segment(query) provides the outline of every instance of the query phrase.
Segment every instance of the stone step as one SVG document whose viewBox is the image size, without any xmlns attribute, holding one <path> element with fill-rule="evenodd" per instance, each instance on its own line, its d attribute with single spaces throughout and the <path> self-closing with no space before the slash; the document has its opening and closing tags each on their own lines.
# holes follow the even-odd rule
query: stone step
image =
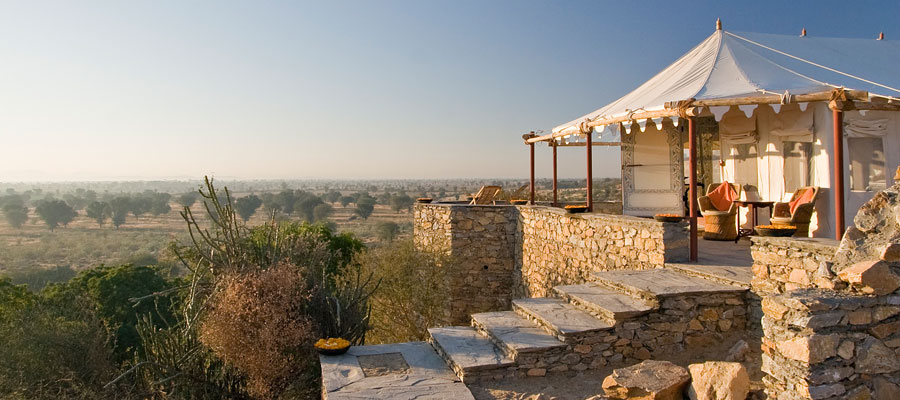
<svg viewBox="0 0 900 400">
<path fill-rule="evenodd" d="M 685 264 L 676 263 L 672 264 L 666 263 L 664 267 L 678 272 L 684 274 L 698 277 L 720 283 L 749 289 L 753 274 L 750 266 L 731 266 L 709 265 Z"/>
<path fill-rule="evenodd" d="M 474 327 L 487 336 L 511 358 L 516 358 L 519 354 L 544 352 L 550 350 L 565 348 L 565 344 L 536 324 L 512 311 L 478 313 L 472 315 L 472 323 Z"/>
<path fill-rule="evenodd" d="M 587 310 L 593 314 L 601 316 L 611 322 L 620 322 L 624 320 L 651 312 L 657 308 L 649 302 L 591 283 L 557 286 L 552 289 L 557 295 L 575 305 Z"/>
<path fill-rule="evenodd" d="M 467 387 L 428 343 L 422 342 L 358 346 L 352 346 L 344 355 L 330 356 L 319 355 L 322 383 L 322 399 L 327 400 L 360 399 L 455 399 L 474 399 Z"/>
<path fill-rule="evenodd" d="M 471 327 L 459 326 L 428 328 L 432 345 L 435 349 L 458 375 L 464 379 L 466 375 L 474 372 L 490 370 L 507 367 L 513 365 L 514 361 L 498 348 L 487 338 Z"/>
<path fill-rule="evenodd" d="M 662 298 L 686 295 L 728 293 L 742 293 L 748 289 L 723 284 L 697 277 L 690 276 L 667 269 L 652 269 L 650 270 L 622 270 L 595 272 L 592 275 L 597 284 L 640 298 L 658 303 Z"/>
<path fill-rule="evenodd" d="M 513 309 L 534 320 L 561 340 L 588 333 L 612 329 L 613 325 L 586 312 L 563 300 L 552 298 L 529 298 L 513 300 Z"/>
</svg>

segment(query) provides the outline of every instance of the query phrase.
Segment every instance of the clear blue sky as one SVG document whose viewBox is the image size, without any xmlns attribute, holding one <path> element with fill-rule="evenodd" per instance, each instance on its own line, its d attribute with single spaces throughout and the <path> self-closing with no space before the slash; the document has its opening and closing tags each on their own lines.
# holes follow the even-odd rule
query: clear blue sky
<svg viewBox="0 0 900 400">
<path fill-rule="evenodd" d="M 633 89 L 712 33 L 718 16 L 729 30 L 797 34 L 805 26 L 811 36 L 872 37 L 883 30 L 889 39 L 900 38 L 900 2 L 795 1 L 701 2 L 644 1 L 612 2 L 588 1 L 322 1 L 318 2 L 194 1 L 38 1 L 0 2 L 0 181 L 108 179 L 194 178 L 207 174 L 237 178 L 427 178 L 527 176 L 528 157 L 520 135 L 530 130 L 548 129 L 599 107 Z M 561 152 L 563 177 L 584 177 L 582 152 L 570 148 Z M 618 176 L 618 153 L 608 152 L 596 155 L 595 176 Z M 538 150 L 539 176 L 549 176 L 549 149 L 542 146 Z"/>
</svg>

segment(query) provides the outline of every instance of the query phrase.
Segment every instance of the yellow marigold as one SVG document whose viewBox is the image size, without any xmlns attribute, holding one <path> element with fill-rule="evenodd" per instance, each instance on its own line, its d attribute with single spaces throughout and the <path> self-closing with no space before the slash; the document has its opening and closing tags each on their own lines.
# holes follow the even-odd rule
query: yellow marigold
<svg viewBox="0 0 900 400">
<path fill-rule="evenodd" d="M 321 349 L 329 350 L 340 349 L 347 347 L 350 345 L 349 341 L 341 338 L 329 338 L 327 339 L 320 339 L 315 343 L 315 347 Z"/>
</svg>

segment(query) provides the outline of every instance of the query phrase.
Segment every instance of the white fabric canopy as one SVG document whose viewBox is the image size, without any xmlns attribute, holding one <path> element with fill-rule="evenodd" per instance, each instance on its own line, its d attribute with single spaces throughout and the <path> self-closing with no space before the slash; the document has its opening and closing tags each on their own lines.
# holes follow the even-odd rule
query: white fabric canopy
<svg viewBox="0 0 900 400">
<path fill-rule="evenodd" d="M 825 91 L 838 87 L 867 91 L 872 95 L 900 97 L 900 76 L 895 69 L 900 63 L 900 41 L 866 39 L 820 38 L 752 33 L 734 33 L 718 29 L 712 35 L 668 67 L 630 93 L 602 108 L 553 129 L 554 133 L 567 129 L 571 130 L 586 119 L 594 120 L 601 117 L 616 117 L 640 110 L 647 111 L 662 110 L 666 102 L 692 99 L 702 100 L 752 96 L 768 96 L 787 93 L 794 95 Z"/>
</svg>

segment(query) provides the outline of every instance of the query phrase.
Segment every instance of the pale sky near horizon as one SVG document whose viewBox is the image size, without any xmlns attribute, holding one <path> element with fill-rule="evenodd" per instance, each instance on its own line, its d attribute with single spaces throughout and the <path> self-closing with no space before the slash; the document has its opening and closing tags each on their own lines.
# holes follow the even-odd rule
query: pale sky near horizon
<svg viewBox="0 0 900 400">
<path fill-rule="evenodd" d="M 360 178 L 449 178 L 526 177 L 529 157 L 520 135 L 531 130 L 546 130 L 600 107 L 635 88 L 712 33 L 718 16 L 728 30 L 796 34 L 805 26 L 810 35 L 873 38 L 882 30 L 889 39 L 900 39 L 900 2 L 846 1 L 795 2 L 779 1 L 730 2 L 470 1 L 329 1 L 325 2 L 199 1 L 0 1 L 0 181 L 153 179 L 198 178 L 206 174 L 239 179 Z M 561 177 L 584 178 L 583 152 L 574 148 L 561 150 Z M 595 151 L 595 177 L 619 176 L 618 152 Z M 538 177 L 550 176 L 550 149 L 538 147 Z"/>
</svg>

